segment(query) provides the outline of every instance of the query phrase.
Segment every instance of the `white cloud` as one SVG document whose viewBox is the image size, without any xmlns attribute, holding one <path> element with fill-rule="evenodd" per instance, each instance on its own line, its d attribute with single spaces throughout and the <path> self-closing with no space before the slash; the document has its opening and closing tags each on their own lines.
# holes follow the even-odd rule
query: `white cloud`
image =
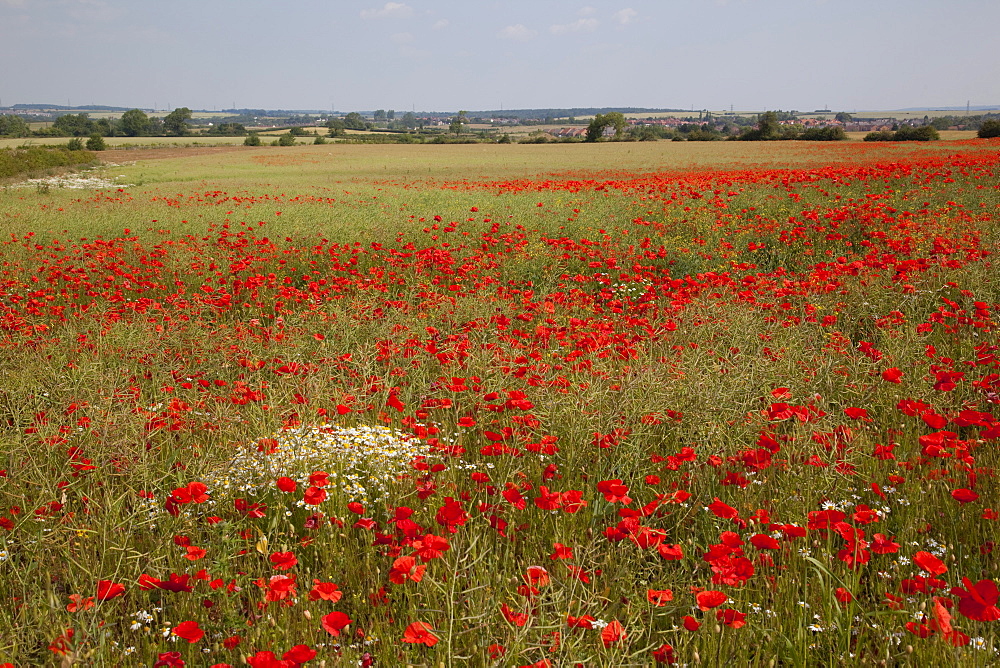
<svg viewBox="0 0 1000 668">
<path fill-rule="evenodd" d="M 515 41 L 527 41 L 532 39 L 537 36 L 537 31 L 528 28 L 522 24 L 516 24 L 504 28 L 497 33 L 497 36 L 502 39 L 507 39 Z"/>
<path fill-rule="evenodd" d="M 616 12 L 613 16 L 614 20 L 621 25 L 626 25 L 633 22 L 637 18 L 638 12 L 631 8 L 626 8 Z"/>
<path fill-rule="evenodd" d="M 432 30 L 440 30 L 445 28 L 449 25 L 449 21 L 446 19 L 441 19 L 436 22 L 431 26 Z"/>
<path fill-rule="evenodd" d="M 360 14 L 361 18 L 366 20 L 388 18 L 406 18 L 413 15 L 413 9 L 404 3 L 388 2 L 381 8 L 362 10 Z"/>
<path fill-rule="evenodd" d="M 599 26 L 599 20 L 592 18 L 581 18 L 571 23 L 554 25 L 550 27 L 550 32 L 556 35 L 559 35 L 576 32 L 592 32 Z"/>
</svg>

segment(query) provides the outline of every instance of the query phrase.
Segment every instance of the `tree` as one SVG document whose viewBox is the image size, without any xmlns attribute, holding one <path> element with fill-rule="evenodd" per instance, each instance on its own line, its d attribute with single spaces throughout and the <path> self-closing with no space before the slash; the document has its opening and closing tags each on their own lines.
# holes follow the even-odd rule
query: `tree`
<svg viewBox="0 0 1000 668">
<path fill-rule="evenodd" d="M 389 109 L 386 114 L 386 117 L 388 121 L 393 121 L 395 118 L 395 110 L 391 109 Z"/>
<path fill-rule="evenodd" d="M 250 132 L 244 141 L 244 146 L 261 146 L 261 140 L 258 133 L 254 132 Z"/>
<path fill-rule="evenodd" d="M 92 135 L 95 131 L 95 125 L 85 112 L 78 114 L 65 114 L 57 118 L 53 123 L 53 127 L 64 135 L 82 137 Z"/>
<path fill-rule="evenodd" d="M 295 146 L 295 136 L 290 132 L 288 132 L 279 136 L 277 143 L 280 146 Z"/>
<path fill-rule="evenodd" d="M 358 130 L 366 130 L 366 124 L 364 118 L 357 112 L 349 112 L 343 119 L 343 123 L 347 129 Z"/>
<path fill-rule="evenodd" d="M 842 123 L 846 123 L 853 120 L 853 116 L 846 112 L 838 112 L 835 116 L 835 120 Z"/>
<path fill-rule="evenodd" d="M 386 120 L 386 113 L 384 109 L 379 109 L 374 112 L 373 119 L 376 122 L 382 122 Z"/>
<path fill-rule="evenodd" d="M 596 114 L 594 118 L 588 126 L 586 137 L 586 141 L 591 142 L 598 141 L 603 135 L 606 128 L 610 127 L 614 127 L 615 131 L 614 139 L 620 139 L 624 131 L 626 124 L 625 116 L 619 112 L 610 112 L 607 114 Z"/>
<path fill-rule="evenodd" d="M 30 135 L 30 128 L 23 118 L 17 115 L 9 114 L 11 115 L 0 115 L 0 135 L 4 135 L 12 137 L 26 137 Z"/>
<path fill-rule="evenodd" d="M 978 131 L 977 136 L 980 138 L 993 138 L 1000 137 L 1000 120 L 988 119 L 983 121 Z"/>
<path fill-rule="evenodd" d="M 248 134 L 246 128 L 243 124 L 234 122 L 215 124 L 208 131 L 208 135 L 219 136 L 244 136 Z"/>
<path fill-rule="evenodd" d="M 165 131 L 169 134 L 179 136 L 186 134 L 188 127 L 187 121 L 192 118 L 192 111 L 186 107 L 177 108 L 165 117 L 163 121 Z"/>
<path fill-rule="evenodd" d="M 779 126 L 777 113 L 773 111 L 765 111 L 759 118 L 757 127 L 761 134 L 763 139 L 769 139 L 778 135 L 779 131 Z"/>
<path fill-rule="evenodd" d="M 460 134 L 464 125 L 468 123 L 467 111 L 463 110 L 460 110 L 457 116 L 452 119 L 449 130 L 456 135 Z"/>
<path fill-rule="evenodd" d="M 402 118 L 402 122 L 405 128 L 412 130 L 417 127 L 418 123 L 415 115 L 411 112 L 405 112 Z"/>
<path fill-rule="evenodd" d="M 150 126 L 150 121 L 148 116 L 141 109 L 132 109 L 123 113 L 119 123 L 122 131 L 126 136 L 141 136 L 149 132 Z"/>
<path fill-rule="evenodd" d="M 344 121 L 340 119 L 330 118 L 327 123 L 328 130 L 328 136 L 333 137 L 344 136 L 346 125 Z"/>
<path fill-rule="evenodd" d="M 798 137 L 798 139 L 810 141 L 837 141 L 846 140 L 847 137 L 842 127 L 838 126 L 826 126 L 824 127 L 814 127 L 804 130 Z"/>
<path fill-rule="evenodd" d="M 103 151 L 107 148 L 102 135 L 95 133 L 89 137 L 86 143 L 86 149 L 92 151 Z"/>
</svg>

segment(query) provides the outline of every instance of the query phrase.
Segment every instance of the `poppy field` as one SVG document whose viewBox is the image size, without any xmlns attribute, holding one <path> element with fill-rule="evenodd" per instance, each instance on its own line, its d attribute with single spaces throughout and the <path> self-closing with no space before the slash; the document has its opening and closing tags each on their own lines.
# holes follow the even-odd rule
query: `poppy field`
<svg viewBox="0 0 1000 668">
<path fill-rule="evenodd" d="M 629 163 L 626 146 L 553 148 L 557 166 L 540 169 L 543 153 L 492 164 L 479 146 L 446 148 L 469 162 L 449 166 L 433 146 L 264 149 L 112 167 L 106 188 L 0 191 L 0 658 L 3 665 L 312 666 L 996 665 L 1000 660 L 1000 486 L 1000 279 L 1000 143 L 971 139 L 940 146 L 686 147 L 657 143 Z M 657 151 L 761 151 L 735 160 L 692 158 L 683 164 L 641 163 Z M 551 147 L 511 147 L 510 157 Z"/>
</svg>

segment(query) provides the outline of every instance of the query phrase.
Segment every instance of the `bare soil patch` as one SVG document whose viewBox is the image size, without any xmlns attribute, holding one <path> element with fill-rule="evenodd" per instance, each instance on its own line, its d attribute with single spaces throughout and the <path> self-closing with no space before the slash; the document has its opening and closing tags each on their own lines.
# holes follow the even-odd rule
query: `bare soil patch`
<svg viewBox="0 0 1000 668">
<path fill-rule="evenodd" d="M 100 153 L 99 157 L 102 163 L 120 163 L 142 160 L 190 157 L 246 150 L 253 150 L 254 147 L 248 147 L 240 145 L 224 145 L 222 146 L 206 146 L 149 148 L 133 149 L 121 149 L 107 150 Z"/>
</svg>

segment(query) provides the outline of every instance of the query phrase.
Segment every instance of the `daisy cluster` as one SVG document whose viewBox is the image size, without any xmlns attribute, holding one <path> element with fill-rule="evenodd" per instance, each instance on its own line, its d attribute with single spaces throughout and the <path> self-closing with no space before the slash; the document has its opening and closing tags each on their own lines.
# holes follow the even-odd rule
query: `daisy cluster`
<svg viewBox="0 0 1000 668">
<path fill-rule="evenodd" d="M 390 484 L 409 469 L 409 465 L 415 458 L 428 456 L 428 446 L 411 435 L 385 426 L 360 425 L 351 427 L 328 425 L 302 425 L 281 431 L 261 441 L 267 445 L 244 449 L 232 459 L 227 467 L 209 474 L 204 480 L 209 489 L 251 495 L 272 487 L 277 478 L 286 477 L 308 486 L 310 477 L 316 470 L 328 473 L 329 489 L 337 488 L 351 501 L 369 502 L 387 495 Z"/>
</svg>

